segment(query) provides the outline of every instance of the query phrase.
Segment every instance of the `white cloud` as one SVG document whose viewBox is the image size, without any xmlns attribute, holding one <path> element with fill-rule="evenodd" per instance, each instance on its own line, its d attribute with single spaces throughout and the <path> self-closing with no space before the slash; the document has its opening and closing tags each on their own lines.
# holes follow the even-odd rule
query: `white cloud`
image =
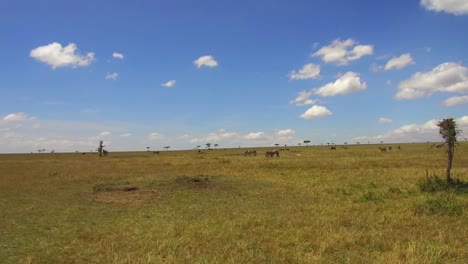
<svg viewBox="0 0 468 264">
<path fill-rule="evenodd" d="M 291 72 L 289 76 L 291 80 L 298 80 L 311 79 L 315 79 L 319 77 L 320 75 L 320 66 L 315 64 L 310 63 L 303 66 L 303 68 L 298 71 L 294 70 Z"/>
<path fill-rule="evenodd" d="M 70 67 L 87 66 L 93 62 L 95 58 L 95 54 L 92 52 L 87 53 L 84 57 L 76 53 L 77 49 L 77 44 L 71 43 L 64 47 L 59 43 L 55 42 L 48 45 L 38 47 L 30 51 L 30 56 L 42 62 L 49 64 L 54 69 L 60 67 Z"/>
<path fill-rule="evenodd" d="M 333 96 L 343 94 L 347 94 L 364 90 L 367 88 L 367 84 L 365 82 L 361 82 L 359 74 L 354 72 L 347 72 L 333 83 L 329 83 L 324 86 L 314 90 L 314 93 L 325 97 L 329 96 Z"/>
<path fill-rule="evenodd" d="M 251 132 L 244 136 L 245 139 L 250 140 L 263 140 L 267 139 L 267 138 L 264 132 Z"/>
<path fill-rule="evenodd" d="M 125 56 L 121 53 L 114 52 L 112 55 L 113 58 L 119 59 L 123 59 L 124 57 Z"/>
<path fill-rule="evenodd" d="M 317 102 L 317 100 L 310 99 L 311 94 L 312 96 L 312 91 L 301 91 L 295 99 L 290 101 L 290 104 L 294 104 L 298 106 L 309 105 L 313 104 Z"/>
<path fill-rule="evenodd" d="M 407 124 L 383 134 L 375 136 L 363 136 L 355 138 L 351 141 L 360 141 L 362 142 L 367 141 L 376 142 L 383 141 L 388 143 L 391 142 L 416 142 L 437 141 L 441 141 L 442 139 L 439 134 L 439 129 L 437 125 L 441 120 L 432 119 L 422 124 Z M 465 132 L 468 127 L 468 116 L 463 116 L 463 117 L 455 119 L 459 129 Z"/>
<path fill-rule="evenodd" d="M 466 130 L 465 126 L 468 126 L 468 116 L 463 116 L 463 117 L 456 119 L 455 120 L 458 126 L 464 128 L 463 131 L 467 131 Z"/>
<path fill-rule="evenodd" d="M 373 53 L 373 45 L 357 45 L 358 43 L 351 39 L 349 39 L 342 41 L 339 39 L 335 39 L 330 45 L 322 47 L 317 51 L 310 56 L 315 57 L 321 57 L 322 60 L 327 63 L 335 63 L 339 65 L 346 65 L 350 62 L 362 58 L 363 56 L 372 55 Z"/>
<path fill-rule="evenodd" d="M 193 137 L 189 135 L 185 135 L 182 137 L 186 137 L 187 140 L 190 140 L 191 143 L 218 143 L 222 141 L 224 142 L 229 141 L 234 141 L 240 138 L 239 134 L 235 132 L 227 131 L 223 129 L 219 129 L 221 130 L 207 134 L 209 135 L 198 137 Z"/>
<path fill-rule="evenodd" d="M 32 120 L 35 118 L 33 117 L 29 117 L 23 112 L 17 112 L 19 113 L 15 113 L 9 114 L 2 119 L 3 121 L 10 122 L 21 121 Z"/>
<path fill-rule="evenodd" d="M 118 73 L 112 72 L 114 73 L 107 73 L 105 79 L 108 80 L 116 80 L 118 77 Z"/>
<path fill-rule="evenodd" d="M 415 63 L 410 53 L 407 53 L 403 54 L 398 57 L 394 57 L 388 61 L 384 68 L 386 71 L 394 69 L 402 69 L 410 65 Z"/>
<path fill-rule="evenodd" d="M 104 131 L 100 133 L 99 136 L 103 137 L 110 136 L 112 133 L 109 131 Z"/>
<path fill-rule="evenodd" d="M 324 106 L 314 105 L 301 115 L 300 117 L 304 119 L 312 119 L 327 116 L 332 115 L 332 112 L 325 107 Z"/>
<path fill-rule="evenodd" d="M 434 92 L 446 92 L 457 93 L 468 92 L 468 68 L 454 62 L 448 62 L 439 65 L 429 72 L 418 72 L 409 79 L 400 82 L 398 92 L 395 96 L 396 99 L 412 99 L 431 96 Z"/>
<path fill-rule="evenodd" d="M 164 86 L 162 87 L 168 87 L 168 88 L 172 87 L 176 84 L 176 80 L 171 80 L 169 81 L 160 85 Z"/>
<path fill-rule="evenodd" d="M 292 129 L 283 129 L 285 130 L 280 130 L 275 133 L 275 136 L 282 138 L 289 138 L 295 135 L 296 131 Z"/>
<path fill-rule="evenodd" d="M 393 122 L 393 120 L 389 118 L 383 117 L 382 117 L 378 119 L 379 123 L 389 123 Z"/>
<path fill-rule="evenodd" d="M 204 55 L 206 56 L 201 56 L 201 57 L 194 61 L 192 62 L 198 67 L 196 68 L 200 68 L 203 66 L 210 67 L 214 67 L 218 66 L 218 62 L 212 57 L 214 56 L 208 55 Z"/>
<path fill-rule="evenodd" d="M 439 12 L 441 12 L 441 11 L 453 14 L 458 15 L 468 14 L 468 2 L 465 0 L 421 0 L 420 3 L 422 6 L 428 10 Z"/>
<path fill-rule="evenodd" d="M 456 97 L 451 97 L 443 101 L 442 104 L 443 105 L 447 107 L 450 107 L 462 104 L 467 104 L 468 102 L 468 96 L 454 96 Z"/>
<path fill-rule="evenodd" d="M 153 132 L 149 134 L 148 137 L 149 140 L 158 140 L 163 139 L 164 136 L 162 134 L 155 132 Z"/>
<path fill-rule="evenodd" d="M 130 133 L 123 133 L 125 134 L 121 134 L 120 137 L 127 138 L 132 136 L 132 134 Z"/>
</svg>

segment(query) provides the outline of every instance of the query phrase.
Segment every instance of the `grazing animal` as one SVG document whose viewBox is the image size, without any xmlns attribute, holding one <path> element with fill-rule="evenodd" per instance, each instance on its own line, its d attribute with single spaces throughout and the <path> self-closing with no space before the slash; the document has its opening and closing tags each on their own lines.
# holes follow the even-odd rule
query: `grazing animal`
<svg viewBox="0 0 468 264">
<path fill-rule="evenodd" d="M 276 150 L 267 151 L 265 154 L 265 157 L 274 157 L 276 155 L 277 157 L 281 156 L 279 154 L 279 150 L 276 149 Z"/>
<path fill-rule="evenodd" d="M 388 150 L 385 148 L 379 147 L 379 148 L 381 152 L 385 152 Z"/>
<path fill-rule="evenodd" d="M 244 156 L 252 156 L 250 155 L 256 156 L 257 153 L 256 150 L 247 150 L 244 152 Z"/>
<path fill-rule="evenodd" d="M 441 148 L 445 145 L 442 143 L 438 144 L 435 144 L 431 147 L 436 148 Z"/>
<path fill-rule="evenodd" d="M 333 146 L 329 149 L 332 150 L 336 150 L 336 147 Z"/>
<path fill-rule="evenodd" d="M 153 154 L 159 154 L 159 151 L 153 151 Z"/>
<path fill-rule="evenodd" d="M 396 148 L 399 150 L 401 150 L 401 147 L 399 146 Z"/>
<path fill-rule="evenodd" d="M 82 155 L 86 155 L 86 153 L 82 153 Z"/>
<path fill-rule="evenodd" d="M 392 146 L 390 146 L 387 148 L 391 151 L 392 150 Z"/>
</svg>

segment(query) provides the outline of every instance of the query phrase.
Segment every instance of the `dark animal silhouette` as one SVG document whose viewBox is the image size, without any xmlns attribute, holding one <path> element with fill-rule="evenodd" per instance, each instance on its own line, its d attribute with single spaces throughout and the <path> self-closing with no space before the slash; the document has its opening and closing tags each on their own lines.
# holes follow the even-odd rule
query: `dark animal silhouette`
<svg viewBox="0 0 468 264">
<path fill-rule="evenodd" d="M 276 155 L 277 157 L 281 156 L 279 154 L 279 150 L 270 150 L 272 151 L 268 151 L 265 153 L 265 157 L 274 157 Z"/>
</svg>

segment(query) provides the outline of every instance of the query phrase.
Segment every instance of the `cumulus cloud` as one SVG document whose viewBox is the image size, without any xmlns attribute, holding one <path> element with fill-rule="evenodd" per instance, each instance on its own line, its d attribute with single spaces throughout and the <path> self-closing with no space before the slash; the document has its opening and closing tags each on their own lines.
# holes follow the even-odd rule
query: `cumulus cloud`
<svg viewBox="0 0 468 264">
<path fill-rule="evenodd" d="M 159 140 L 163 138 L 163 135 L 159 133 L 155 132 L 153 132 L 149 134 L 148 137 L 149 140 Z"/>
<path fill-rule="evenodd" d="M 112 72 L 114 73 L 107 73 L 105 79 L 108 80 L 116 80 L 118 77 L 118 73 Z"/>
<path fill-rule="evenodd" d="M 384 68 L 387 71 L 394 69 L 400 70 L 410 65 L 415 63 L 410 53 L 407 53 L 403 54 L 398 57 L 394 57 L 388 61 Z"/>
<path fill-rule="evenodd" d="M 103 137 L 110 136 L 112 133 L 109 131 L 104 131 L 100 133 L 99 136 Z"/>
<path fill-rule="evenodd" d="M 322 117 L 332 115 L 332 112 L 325 107 L 324 106 L 314 105 L 301 115 L 300 117 L 307 120 Z"/>
<path fill-rule="evenodd" d="M 250 140 L 263 140 L 267 139 L 267 137 L 264 132 L 251 132 L 244 136 L 245 139 Z"/>
<path fill-rule="evenodd" d="M 315 79 L 319 77 L 320 75 L 320 66 L 315 64 L 310 63 L 305 65 L 298 71 L 294 70 L 290 73 L 289 78 L 290 76 L 290 80 L 298 80 L 311 79 Z"/>
<path fill-rule="evenodd" d="M 333 96 L 343 94 L 347 94 L 364 90 L 367 88 L 367 84 L 365 82 L 361 82 L 359 74 L 351 71 L 346 73 L 338 79 L 333 83 L 329 83 L 324 86 L 314 90 L 314 93 L 325 97 L 329 96 Z"/>
<path fill-rule="evenodd" d="M 294 136 L 296 132 L 295 130 L 291 129 L 283 129 L 285 130 L 280 130 L 275 133 L 275 136 L 281 138 L 290 138 Z"/>
<path fill-rule="evenodd" d="M 165 83 L 161 84 L 161 86 L 170 88 L 171 87 L 172 87 L 176 84 L 176 80 L 171 80 Z"/>
<path fill-rule="evenodd" d="M 336 39 L 330 45 L 322 47 L 317 51 L 310 56 L 315 57 L 320 57 L 324 62 L 329 63 L 335 63 L 339 65 L 346 65 L 350 62 L 362 58 L 363 56 L 372 55 L 373 53 L 373 45 L 358 45 L 358 43 L 351 39 L 344 40 Z"/>
<path fill-rule="evenodd" d="M 295 99 L 290 101 L 290 104 L 294 104 L 298 106 L 311 105 L 317 102 L 317 100 L 310 99 L 310 95 L 311 96 L 313 92 L 311 91 L 301 91 Z"/>
<path fill-rule="evenodd" d="M 439 65 L 429 72 L 418 72 L 408 79 L 399 83 L 399 90 L 395 96 L 396 99 L 413 99 L 430 96 L 436 92 L 442 92 L 459 93 L 468 92 L 468 69 L 460 64 L 453 62 L 448 62 Z"/>
<path fill-rule="evenodd" d="M 77 47 L 75 43 L 71 43 L 64 47 L 60 43 L 54 42 L 53 43 L 43 46 L 38 47 L 30 51 L 30 56 L 34 58 L 39 61 L 49 64 L 53 69 L 60 67 L 71 67 L 88 66 L 95 60 L 95 55 L 92 51 L 83 56 L 76 53 L 77 51 Z"/>
<path fill-rule="evenodd" d="M 124 57 L 125 56 L 121 53 L 114 52 L 112 55 L 113 58 L 119 59 L 123 59 Z"/>
<path fill-rule="evenodd" d="M 218 62 L 213 58 L 214 57 L 210 55 L 207 55 L 199 57 L 197 60 L 193 61 L 193 63 L 198 67 L 196 68 L 201 68 L 202 66 L 209 67 L 214 67 L 218 66 Z"/>
<path fill-rule="evenodd" d="M 468 102 L 468 96 L 454 96 L 456 97 L 451 97 L 443 101 L 442 104 L 443 106 L 450 107 L 462 104 L 467 104 Z"/>
<path fill-rule="evenodd" d="M 453 14 L 458 15 L 468 14 L 468 2 L 465 0 L 421 0 L 420 3 L 423 7 L 429 10 L 437 12 L 444 12 Z"/>
<path fill-rule="evenodd" d="M 393 120 L 389 118 L 383 117 L 382 117 L 378 119 L 379 123 L 389 123 L 393 122 Z"/>
<path fill-rule="evenodd" d="M 19 113 L 14 113 L 6 115 L 2 120 L 6 122 L 24 121 L 29 120 L 33 120 L 34 118 L 35 117 L 31 117 L 27 116 L 24 112 L 17 112 Z"/>
<path fill-rule="evenodd" d="M 193 137 L 189 135 L 185 135 L 182 137 L 186 137 L 186 139 L 190 140 L 191 143 L 214 143 L 224 141 L 229 141 L 236 140 L 240 138 L 240 136 L 237 132 L 227 131 L 225 129 L 221 129 L 215 132 L 212 132 L 205 136 L 195 137 Z"/>
<path fill-rule="evenodd" d="M 437 125 L 441 120 L 433 119 L 421 124 L 416 123 L 404 125 L 398 128 L 383 134 L 375 136 L 362 136 L 352 139 L 358 141 L 369 141 L 402 142 L 415 142 L 436 141 L 440 141 L 439 129 Z M 468 128 L 468 116 L 464 116 L 455 120 L 458 126 L 462 131 L 466 131 Z"/>
</svg>

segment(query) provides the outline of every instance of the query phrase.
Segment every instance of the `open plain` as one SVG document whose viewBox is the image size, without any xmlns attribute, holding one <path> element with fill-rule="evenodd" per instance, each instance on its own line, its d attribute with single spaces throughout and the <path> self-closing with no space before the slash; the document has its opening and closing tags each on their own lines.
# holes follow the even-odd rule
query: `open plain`
<svg viewBox="0 0 468 264">
<path fill-rule="evenodd" d="M 379 151 L 380 145 L 352 145 L 345 149 L 340 145 L 333 150 L 326 146 L 292 147 L 280 152 L 280 157 L 266 158 L 263 153 L 272 148 L 256 148 L 258 156 L 244 156 L 245 149 L 230 149 L 173 151 L 147 152 L 110 152 L 107 157 L 98 157 L 97 153 L 0 154 L 0 259 L 6 263 L 468 263 L 468 193 L 466 187 L 437 191 L 422 191 L 421 187 L 427 176 L 437 175 L 444 179 L 446 156 L 444 149 L 434 149 L 430 143 L 401 144 L 401 150 Z M 455 178 L 468 182 L 468 144 L 462 141 L 456 150 L 452 173 Z"/>
</svg>

